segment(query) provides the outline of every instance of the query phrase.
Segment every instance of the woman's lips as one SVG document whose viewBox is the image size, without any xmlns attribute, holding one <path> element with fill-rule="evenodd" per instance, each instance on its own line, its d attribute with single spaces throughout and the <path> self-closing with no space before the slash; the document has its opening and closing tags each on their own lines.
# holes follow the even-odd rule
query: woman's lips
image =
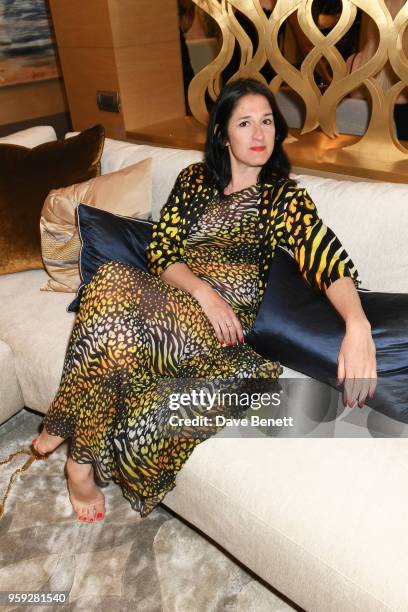
<svg viewBox="0 0 408 612">
<path fill-rule="evenodd" d="M 252 146 L 254 147 L 250 147 L 250 150 L 258 152 L 261 152 L 265 150 L 266 148 L 266 146 Z"/>
</svg>

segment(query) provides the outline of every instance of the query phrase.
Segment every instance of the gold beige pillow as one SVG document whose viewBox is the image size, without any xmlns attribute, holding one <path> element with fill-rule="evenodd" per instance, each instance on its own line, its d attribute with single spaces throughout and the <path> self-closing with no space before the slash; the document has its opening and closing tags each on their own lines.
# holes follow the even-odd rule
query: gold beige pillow
<svg viewBox="0 0 408 612">
<path fill-rule="evenodd" d="M 50 278 L 41 290 L 68 292 L 75 292 L 81 283 L 79 268 L 80 241 L 76 219 L 76 207 L 81 203 L 117 214 L 137 218 L 146 219 L 150 216 L 151 208 L 152 173 L 152 159 L 148 158 L 138 163 L 105 175 L 61 189 L 51 191 L 46 199 L 42 210 L 40 223 L 41 243 L 43 261 Z"/>
</svg>

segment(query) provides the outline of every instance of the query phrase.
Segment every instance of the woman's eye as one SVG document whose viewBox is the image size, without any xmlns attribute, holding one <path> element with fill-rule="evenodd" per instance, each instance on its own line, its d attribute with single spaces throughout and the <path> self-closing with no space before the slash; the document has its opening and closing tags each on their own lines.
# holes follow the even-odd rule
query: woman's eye
<svg viewBox="0 0 408 612">
<path fill-rule="evenodd" d="M 250 123 L 247 121 L 243 121 L 239 123 L 239 127 L 245 127 Z"/>
<path fill-rule="evenodd" d="M 267 117 L 264 121 L 264 124 L 268 125 L 272 125 L 273 121 L 272 123 L 272 119 L 268 118 Z"/>
</svg>

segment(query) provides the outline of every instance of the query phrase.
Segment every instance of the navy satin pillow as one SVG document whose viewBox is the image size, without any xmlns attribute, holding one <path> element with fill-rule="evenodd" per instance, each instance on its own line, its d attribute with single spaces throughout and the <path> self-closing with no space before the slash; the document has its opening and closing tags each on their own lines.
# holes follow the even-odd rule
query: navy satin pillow
<svg viewBox="0 0 408 612">
<path fill-rule="evenodd" d="M 324 295 L 309 287 L 303 279 L 293 258 L 284 249 L 278 248 L 270 269 L 268 285 L 253 328 L 246 338 L 255 351 L 272 360 L 279 360 L 283 365 L 336 387 L 337 367 L 337 357 L 344 334 L 344 324 L 342 319 Z M 365 313 L 371 324 L 373 338 L 376 344 L 378 381 L 375 398 L 367 401 L 367 405 L 395 419 L 408 424 L 408 294 L 383 293 L 360 290 L 359 293 Z"/>
<path fill-rule="evenodd" d="M 126 263 L 146 271 L 146 248 L 151 238 L 151 229 L 154 222 L 118 215 L 83 204 L 77 206 L 77 216 L 79 232 L 82 244 L 80 255 L 79 264 L 82 282 L 77 292 L 77 297 L 66 309 L 70 312 L 77 312 L 83 290 L 100 265 L 110 261 L 118 261 L 122 263 Z"/>
</svg>

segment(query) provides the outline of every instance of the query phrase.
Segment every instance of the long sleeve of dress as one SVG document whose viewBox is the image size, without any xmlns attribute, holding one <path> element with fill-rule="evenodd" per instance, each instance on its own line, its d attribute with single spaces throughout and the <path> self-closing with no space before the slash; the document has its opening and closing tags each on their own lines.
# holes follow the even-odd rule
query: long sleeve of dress
<svg viewBox="0 0 408 612">
<path fill-rule="evenodd" d="M 280 244 L 290 248 L 298 265 L 303 277 L 308 283 L 322 291 L 326 291 L 331 284 L 336 280 L 343 277 L 351 277 L 355 285 L 359 285 L 358 273 L 352 261 L 331 229 L 325 225 L 319 217 L 315 205 L 305 189 L 297 187 L 290 196 L 285 209 L 284 220 L 284 229 Z"/>
<path fill-rule="evenodd" d="M 146 250 L 147 262 L 147 268 L 150 273 L 159 277 L 169 265 L 178 262 L 182 262 L 183 258 L 184 233 L 182 223 L 185 201 L 188 195 L 187 168 L 179 173 L 174 186 L 166 203 L 162 208 L 159 221 L 153 225 L 151 240 Z"/>
</svg>

